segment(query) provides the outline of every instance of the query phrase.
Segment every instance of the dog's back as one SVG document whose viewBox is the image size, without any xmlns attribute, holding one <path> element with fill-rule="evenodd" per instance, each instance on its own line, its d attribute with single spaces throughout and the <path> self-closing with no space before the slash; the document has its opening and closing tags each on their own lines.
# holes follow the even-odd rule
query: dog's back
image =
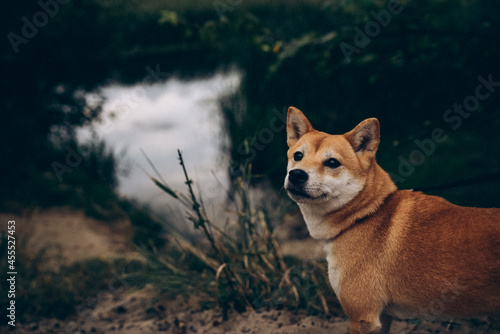
<svg viewBox="0 0 500 334">
<path fill-rule="evenodd" d="M 500 209 L 486 209 L 462 207 L 454 205 L 439 197 L 425 195 L 419 192 L 405 191 L 398 191 L 389 197 L 387 205 L 393 205 L 393 216 L 380 222 L 381 231 L 386 229 L 386 243 L 383 249 L 387 263 L 386 272 L 381 272 L 386 278 L 387 305 L 413 305 L 418 307 L 411 310 L 414 314 L 407 314 L 408 318 L 417 317 L 430 318 L 471 316 L 471 314 L 500 313 Z"/>
</svg>

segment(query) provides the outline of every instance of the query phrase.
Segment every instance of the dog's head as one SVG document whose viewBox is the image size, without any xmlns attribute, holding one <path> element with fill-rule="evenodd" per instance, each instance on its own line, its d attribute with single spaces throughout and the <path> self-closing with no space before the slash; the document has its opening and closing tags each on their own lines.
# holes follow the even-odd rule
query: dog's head
<svg viewBox="0 0 500 334">
<path fill-rule="evenodd" d="M 366 119 L 351 131 L 343 135 L 332 135 L 314 130 L 310 123 L 300 110 L 290 106 L 288 111 L 287 124 L 288 164 L 284 187 L 295 202 L 309 206 L 321 205 L 322 210 L 329 212 L 342 208 L 358 195 L 364 187 L 369 169 L 375 162 L 375 154 L 379 144 L 380 134 L 379 121 L 374 118 Z"/>
</svg>

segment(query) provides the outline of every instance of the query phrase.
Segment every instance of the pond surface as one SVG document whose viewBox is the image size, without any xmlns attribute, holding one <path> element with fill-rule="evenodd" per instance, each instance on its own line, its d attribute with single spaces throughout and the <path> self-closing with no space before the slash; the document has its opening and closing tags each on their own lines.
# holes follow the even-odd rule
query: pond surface
<svg viewBox="0 0 500 334">
<path fill-rule="evenodd" d="M 79 131 L 78 138 L 83 142 L 89 139 L 93 133 L 117 152 L 125 151 L 125 155 L 120 165 L 127 170 L 119 176 L 119 193 L 130 198 L 134 198 L 155 208 L 161 208 L 169 200 L 168 196 L 155 185 L 151 181 L 142 169 L 158 179 L 156 174 L 141 151 L 149 157 L 161 176 L 172 188 L 185 191 L 186 187 L 183 172 L 178 159 L 177 149 L 181 150 L 191 178 L 197 182 L 197 187 L 208 204 L 224 197 L 223 187 L 218 180 L 226 185 L 228 157 L 220 149 L 229 141 L 222 126 L 222 115 L 218 102 L 221 95 L 231 93 L 240 88 L 241 74 L 234 69 L 227 72 L 219 72 L 208 78 L 183 81 L 177 78 L 171 78 L 164 82 L 150 85 L 139 84 L 131 86 L 116 84 L 103 87 L 101 91 L 106 100 L 104 104 L 102 122 Z"/>
</svg>

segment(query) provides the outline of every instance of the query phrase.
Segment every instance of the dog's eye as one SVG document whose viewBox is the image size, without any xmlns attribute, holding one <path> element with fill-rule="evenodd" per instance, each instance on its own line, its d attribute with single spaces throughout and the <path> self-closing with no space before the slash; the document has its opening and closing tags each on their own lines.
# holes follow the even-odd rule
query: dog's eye
<svg viewBox="0 0 500 334">
<path fill-rule="evenodd" d="M 303 156 L 303 153 L 301 152 L 295 152 L 293 157 L 295 161 L 299 161 L 302 160 Z"/>
<path fill-rule="evenodd" d="M 334 158 L 330 158 L 323 164 L 327 167 L 332 168 L 337 168 L 341 166 L 341 164 L 338 160 Z"/>
</svg>

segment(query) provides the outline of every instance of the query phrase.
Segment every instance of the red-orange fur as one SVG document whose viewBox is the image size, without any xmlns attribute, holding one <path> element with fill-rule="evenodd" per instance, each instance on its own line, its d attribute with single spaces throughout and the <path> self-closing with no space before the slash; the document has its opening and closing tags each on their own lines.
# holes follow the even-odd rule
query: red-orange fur
<svg viewBox="0 0 500 334">
<path fill-rule="evenodd" d="M 324 235 L 326 255 L 331 256 L 339 272 L 338 297 L 351 322 L 351 333 L 370 333 L 389 332 L 391 316 L 405 309 L 403 317 L 424 318 L 444 318 L 471 317 L 479 315 L 500 314 L 500 209 L 486 209 L 462 207 L 451 204 L 442 198 L 406 190 L 399 191 L 388 174 L 376 163 L 375 154 L 379 141 L 378 120 L 366 120 L 378 130 L 360 134 L 355 131 L 366 131 L 366 125 L 361 124 L 354 130 L 342 136 L 335 136 L 315 131 L 302 113 L 291 106 L 289 112 L 288 141 L 290 148 L 288 154 L 290 160 L 299 145 L 309 145 L 317 152 L 327 147 L 335 150 L 342 159 L 343 167 L 348 169 L 353 178 L 366 180 L 363 188 L 355 198 L 342 208 L 324 215 L 322 222 L 330 227 Z M 291 162 L 292 168 L 314 169 L 316 173 L 327 173 L 316 156 L 305 156 L 302 162 Z M 367 147 L 359 150 L 359 139 L 371 137 Z M 302 125 L 305 131 L 298 133 L 293 132 Z M 347 229 L 337 237 L 339 230 Z"/>
</svg>

